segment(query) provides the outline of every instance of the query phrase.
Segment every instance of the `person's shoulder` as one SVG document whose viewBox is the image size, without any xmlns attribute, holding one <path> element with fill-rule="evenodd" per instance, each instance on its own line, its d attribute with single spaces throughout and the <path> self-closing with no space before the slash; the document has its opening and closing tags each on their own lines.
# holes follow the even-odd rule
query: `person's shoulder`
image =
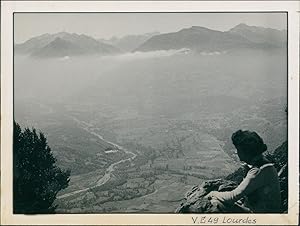
<svg viewBox="0 0 300 226">
<path fill-rule="evenodd" d="M 273 174 L 275 174 L 273 173 L 277 174 L 277 171 L 273 163 L 268 163 L 266 164 L 265 164 L 260 167 L 260 171 L 263 172 Z"/>
<path fill-rule="evenodd" d="M 267 163 L 263 165 L 260 167 L 261 170 L 274 168 L 274 164 L 272 163 Z"/>
<path fill-rule="evenodd" d="M 275 168 L 273 164 L 271 163 L 267 163 L 259 167 L 255 166 L 250 169 L 247 174 L 249 174 L 247 175 L 251 177 L 255 177 L 259 174 L 266 172 L 270 170 L 274 170 Z"/>
</svg>

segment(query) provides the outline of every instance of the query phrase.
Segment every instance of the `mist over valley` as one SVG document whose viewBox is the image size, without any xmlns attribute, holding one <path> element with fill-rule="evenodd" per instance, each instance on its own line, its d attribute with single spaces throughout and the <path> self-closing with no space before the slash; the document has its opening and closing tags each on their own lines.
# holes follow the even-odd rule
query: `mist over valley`
<svg viewBox="0 0 300 226">
<path fill-rule="evenodd" d="M 33 127 L 44 132 L 60 166 L 71 171 L 71 179 L 69 187 L 60 192 L 56 201 L 59 213 L 149 212 L 173 213 L 186 192 L 191 186 L 204 180 L 223 177 L 234 171 L 240 166 L 230 139 L 232 133 L 239 129 L 253 130 L 261 135 L 271 152 L 287 139 L 287 123 L 285 109 L 287 105 L 287 63 L 285 31 L 250 26 L 242 24 L 226 32 L 215 31 L 197 26 L 166 34 L 156 33 L 137 38 L 142 42 L 137 46 L 127 39 L 138 37 L 128 36 L 126 41 L 108 40 L 97 40 L 91 37 L 74 34 L 49 34 L 34 38 L 22 44 L 15 46 L 14 71 L 14 106 L 15 118 L 22 126 Z"/>
</svg>

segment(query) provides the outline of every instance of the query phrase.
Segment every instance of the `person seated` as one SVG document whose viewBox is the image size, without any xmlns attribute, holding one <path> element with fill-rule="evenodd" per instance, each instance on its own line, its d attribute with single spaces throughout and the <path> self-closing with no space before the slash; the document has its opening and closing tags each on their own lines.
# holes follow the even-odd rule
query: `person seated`
<svg viewBox="0 0 300 226">
<path fill-rule="evenodd" d="M 259 213 L 278 213 L 280 210 L 281 198 L 279 180 L 276 169 L 273 164 L 268 161 L 263 155 L 267 148 L 262 139 L 256 132 L 245 131 L 239 130 L 232 135 L 232 141 L 237 151 L 237 154 L 240 160 L 248 165 L 249 169 L 245 177 L 238 187 L 231 191 L 222 192 L 214 191 L 210 192 L 207 196 L 212 202 L 219 202 L 219 206 L 224 209 L 238 206 L 246 212 Z"/>
</svg>

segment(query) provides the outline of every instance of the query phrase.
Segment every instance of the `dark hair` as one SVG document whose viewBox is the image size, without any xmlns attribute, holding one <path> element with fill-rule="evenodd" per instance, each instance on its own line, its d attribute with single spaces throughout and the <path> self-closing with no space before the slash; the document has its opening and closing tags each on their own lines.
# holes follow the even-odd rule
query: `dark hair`
<svg viewBox="0 0 300 226">
<path fill-rule="evenodd" d="M 238 130 L 237 132 L 233 133 L 232 138 L 231 138 L 234 145 L 237 146 L 241 147 L 242 150 L 248 155 L 253 157 L 258 155 L 261 154 L 267 150 L 267 145 L 264 143 L 262 138 L 255 132 L 246 131 Z"/>
</svg>

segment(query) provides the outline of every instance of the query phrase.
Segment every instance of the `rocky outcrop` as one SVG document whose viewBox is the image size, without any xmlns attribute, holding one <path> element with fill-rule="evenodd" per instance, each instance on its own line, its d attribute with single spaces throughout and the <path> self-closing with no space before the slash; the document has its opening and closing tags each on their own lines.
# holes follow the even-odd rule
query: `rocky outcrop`
<svg viewBox="0 0 300 226">
<path fill-rule="evenodd" d="M 214 191 L 229 191 L 234 189 L 237 185 L 238 184 L 232 181 L 220 179 L 215 179 L 217 180 L 209 180 L 204 182 L 200 185 L 195 186 L 193 187 L 186 193 L 184 202 L 182 202 L 175 212 L 178 213 L 206 213 L 219 212 L 221 211 L 218 206 L 213 203 L 205 197 L 209 192 Z"/>
<path fill-rule="evenodd" d="M 281 190 L 281 198 L 282 202 L 281 209 L 282 212 L 286 212 L 288 207 L 288 143 L 287 141 L 281 144 L 278 148 L 277 147 L 273 153 L 267 155 L 267 156 L 270 160 L 270 161 L 274 162 L 274 165 L 278 172 L 279 179 Z"/>
<path fill-rule="evenodd" d="M 209 192 L 214 191 L 230 191 L 234 189 L 242 180 L 246 172 L 242 167 L 237 170 L 229 175 L 224 179 L 220 179 L 204 181 L 201 185 L 197 185 L 193 187 L 186 193 L 184 201 L 180 205 L 175 212 L 178 213 L 214 213 L 221 212 L 240 213 L 245 212 L 237 206 L 234 206 L 230 209 L 227 208 L 225 211 L 221 206 L 217 206 L 221 203 L 214 203 L 209 200 L 206 196 Z M 276 149 L 273 153 L 269 153 L 265 156 L 273 162 L 277 170 L 280 182 L 281 190 L 282 204 L 281 211 L 286 213 L 288 205 L 288 161 L 287 155 L 288 153 L 287 142 L 284 142 L 281 146 Z"/>
</svg>

